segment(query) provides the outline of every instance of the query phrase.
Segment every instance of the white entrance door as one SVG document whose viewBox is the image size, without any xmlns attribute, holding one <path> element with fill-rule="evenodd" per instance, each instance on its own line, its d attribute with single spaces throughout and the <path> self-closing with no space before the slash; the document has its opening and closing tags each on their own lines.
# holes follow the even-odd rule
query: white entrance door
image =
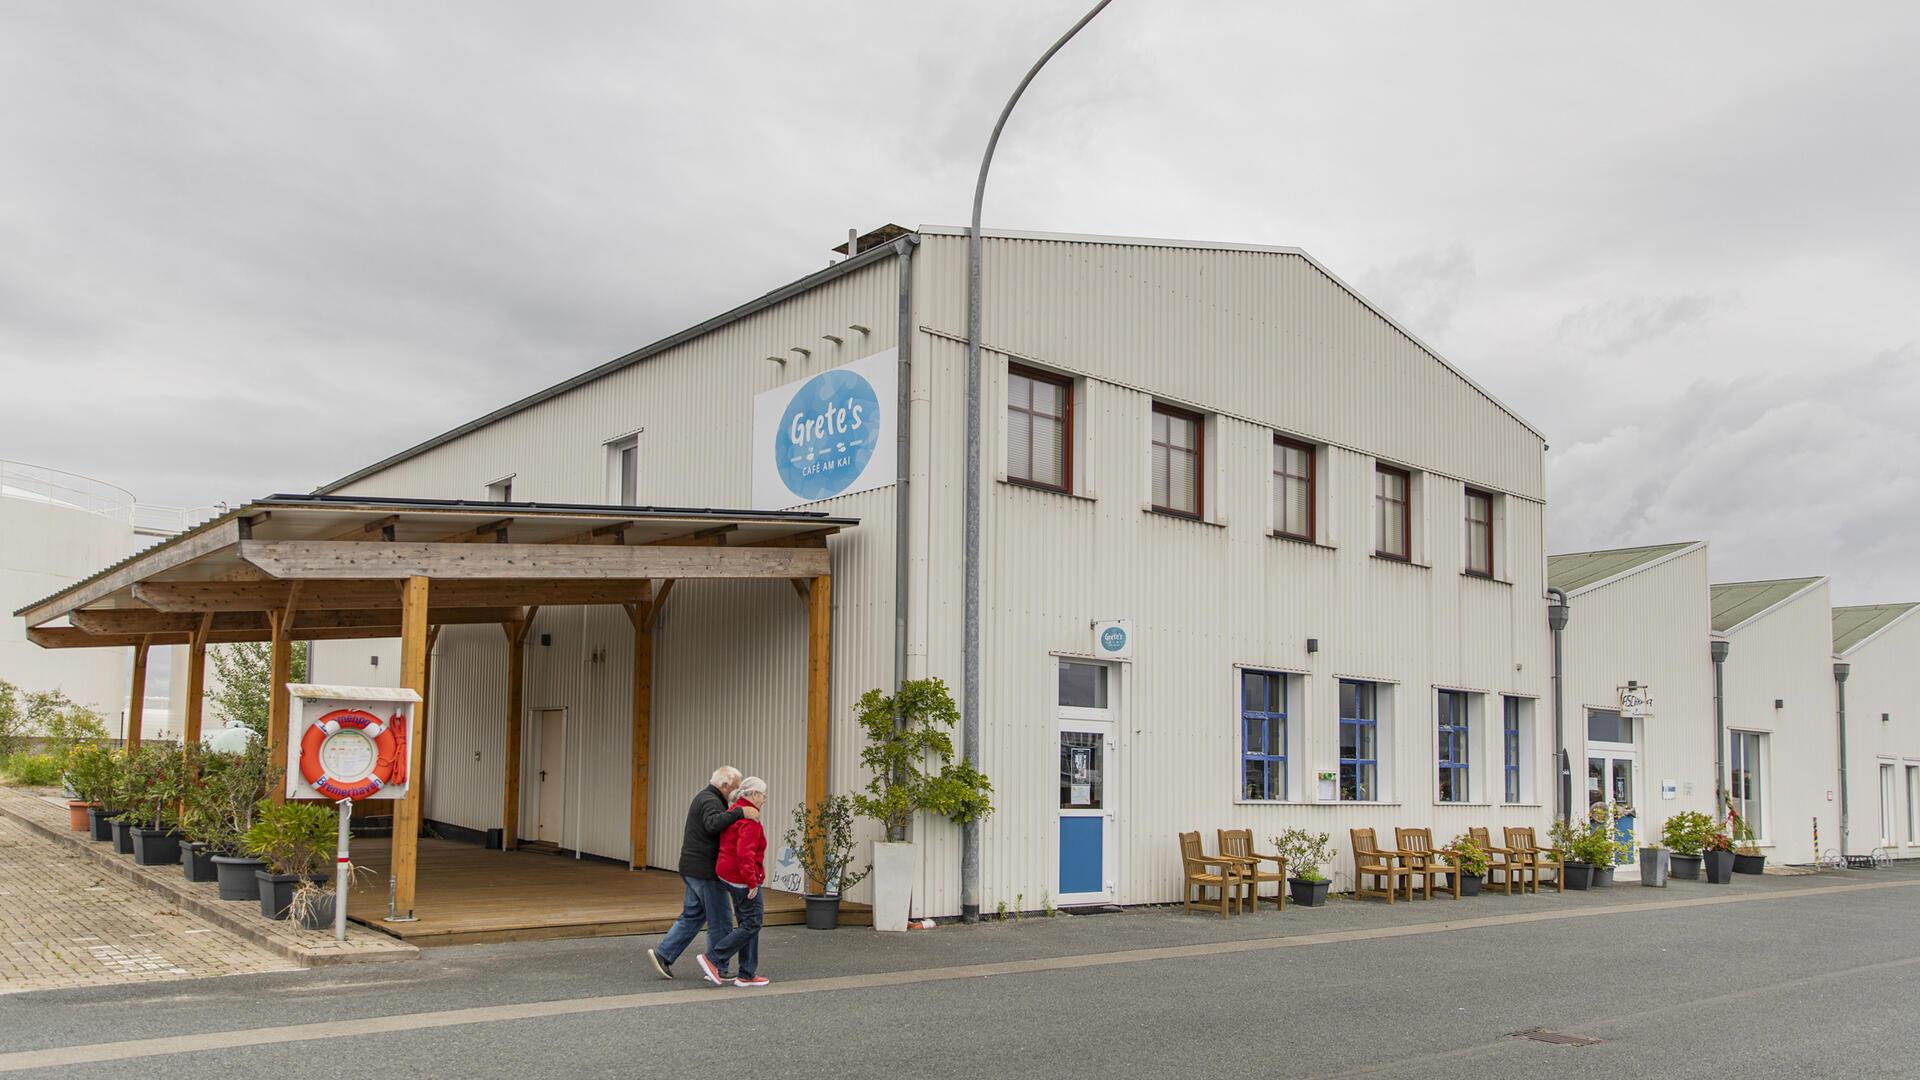
<svg viewBox="0 0 1920 1080">
<path fill-rule="evenodd" d="M 562 709 L 541 709 L 534 712 L 538 740 L 534 781 L 536 800 L 536 840 L 562 844 L 565 788 L 566 712 Z"/>
<path fill-rule="evenodd" d="M 1109 699 L 1112 670 L 1104 665 L 1062 660 L 1058 704 L 1058 805 L 1057 816 L 1058 870 L 1055 894 L 1059 905 L 1078 905 L 1114 902 L 1117 896 L 1117 808 L 1116 725 Z"/>
<path fill-rule="evenodd" d="M 1589 744 L 1587 790 L 1589 808 L 1607 802 L 1632 811 L 1619 818 L 1616 824 L 1616 838 L 1629 846 L 1618 858 L 1617 877 L 1638 878 L 1638 849 L 1640 842 L 1637 815 L 1639 784 L 1636 749 L 1630 746 Z"/>
</svg>

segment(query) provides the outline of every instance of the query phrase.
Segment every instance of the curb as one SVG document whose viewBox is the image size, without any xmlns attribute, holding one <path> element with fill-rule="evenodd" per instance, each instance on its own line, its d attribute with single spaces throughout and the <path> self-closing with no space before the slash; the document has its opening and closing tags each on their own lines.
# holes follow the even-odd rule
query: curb
<svg viewBox="0 0 1920 1080">
<path fill-rule="evenodd" d="M 344 951 L 332 947 L 331 938 L 326 948 L 309 948 L 261 924 L 261 917 L 221 901 L 198 894 L 183 878 L 173 882 L 160 875 L 148 874 L 127 859 L 114 854 L 110 848 L 90 842 L 83 834 L 57 830 L 1 802 L 0 814 L 40 836 L 77 853 L 146 892 L 167 899 L 177 907 L 265 949 L 307 967 L 320 967 L 413 960 L 419 956 L 419 948 L 397 941 L 376 949 Z"/>
</svg>

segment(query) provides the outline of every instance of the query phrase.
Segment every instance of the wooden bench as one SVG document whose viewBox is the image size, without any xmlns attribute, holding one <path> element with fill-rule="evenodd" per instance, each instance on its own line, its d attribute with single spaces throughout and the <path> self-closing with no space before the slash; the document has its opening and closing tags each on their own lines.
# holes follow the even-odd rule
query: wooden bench
<svg viewBox="0 0 1920 1080">
<path fill-rule="evenodd" d="M 1208 907 L 1204 891 L 1210 887 L 1219 890 L 1218 911 L 1223 920 L 1227 915 L 1229 902 L 1240 908 L 1241 878 L 1237 861 L 1216 856 L 1211 857 L 1204 855 L 1200 832 L 1180 832 L 1179 838 L 1184 874 L 1183 902 L 1189 915 L 1193 908 L 1197 889 L 1201 907 Z M 1217 873 L 1207 867 L 1218 867 Z"/>
<path fill-rule="evenodd" d="M 1268 900 L 1284 912 L 1287 898 L 1287 859 L 1277 854 L 1260 853 L 1255 848 L 1252 828 L 1240 829 L 1221 829 L 1216 832 L 1221 856 L 1238 862 L 1243 884 L 1248 898 L 1247 904 L 1257 911 L 1260 900 Z M 1260 892 L 1260 885 L 1273 881 L 1279 886 L 1275 896 L 1263 896 Z M 1274 863 L 1272 870 L 1264 869 L 1264 863 Z"/>
<path fill-rule="evenodd" d="M 1349 830 L 1355 865 L 1354 892 L 1356 899 L 1372 896 L 1384 896 L 1390 905 L 1393 901 L 1396 882 L 1404 881 L 1408 900 L 1412 900 L 1412 877 L 1408 869 L 1399 863 L 1399 852 L 1380 849 L 1376 839 L 1375 830 L 1368 828 L 1357 828 Z M 1368 877 L 1384 883 L 1384 887 L 1367 888 Z"/>
<path fill-rule="evenodd" d="M 1461 895 L 1460 876 L 1459 869 L 1446 860 L 1446 851 L 1434 848 L 1430 828 L 1395 828 L 1396 844 L 1403 864 L 1413 876 L 1422 879 L 1424 898 L 1431 899 L 1436 879 L 1444 875 L 1450 880 L 1452 896 L 1457 900 Z"/>
</svg>

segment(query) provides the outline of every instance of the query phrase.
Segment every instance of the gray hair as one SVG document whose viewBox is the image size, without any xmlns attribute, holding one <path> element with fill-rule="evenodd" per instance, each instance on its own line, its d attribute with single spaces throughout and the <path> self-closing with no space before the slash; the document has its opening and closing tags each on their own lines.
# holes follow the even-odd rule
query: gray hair
<svg viewBox="0 0 1920 1080">
<path fill-rule="evenodd" d="M 735 793 L 736 797 L 742 797 L 752 795 L 766 796 L 767 791 L 767 784 L 765 780 L 756 776 L 744 778 Z"/>
<path fill-rule="evenodd" d="M 731 766 L 721 766 L 711 774 L 709 784 L 717 788 L 725 788 L 740 781 L 742 775 L 739 770 Z"/>
</svg>

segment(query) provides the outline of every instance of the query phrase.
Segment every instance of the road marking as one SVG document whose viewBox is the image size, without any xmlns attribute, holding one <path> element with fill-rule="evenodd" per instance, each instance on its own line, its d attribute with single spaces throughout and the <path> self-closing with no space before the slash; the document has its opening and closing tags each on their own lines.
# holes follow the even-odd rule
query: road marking
<svg viewBox="0 0 1920 1080">
<path fill-rule="evenodd" d="M 384 1034 L 478 1024 L 696 1004 L 717 1005 L 789 995 L 884 988 L 976 978 L 1039 973 L 1436 934 L 1511 925 L 1579 919 L 1647 911 L 1686 909 L 1920 886 L 1920 880 L 1824 886 L 1773 893 L 1719 896 L 1609 905 L 1563 911 L 1505 914 L 1441 922 L 977 964 L 783 982 L 748 994 L 715 993 L 704 988 L 521 1003 L 79 1045 L 0 1054 L 0 1072 L 5 1072 L 346 1037 L 358 1039 Z"/>
</svg>

